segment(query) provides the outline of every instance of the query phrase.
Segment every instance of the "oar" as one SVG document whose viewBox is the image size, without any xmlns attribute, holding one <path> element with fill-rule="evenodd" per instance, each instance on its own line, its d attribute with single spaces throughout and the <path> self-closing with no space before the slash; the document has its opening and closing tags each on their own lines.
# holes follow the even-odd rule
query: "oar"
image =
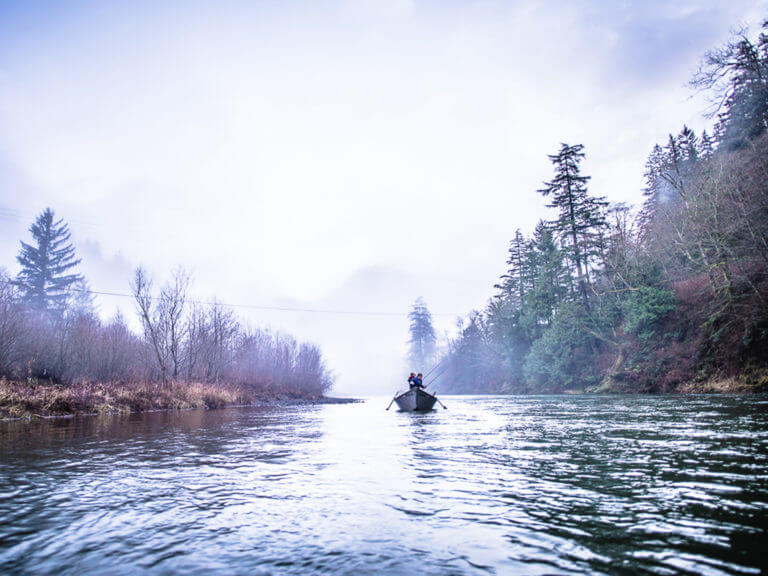
<svg viewBox="0 0 768 576">
<path fill-rule="evenodd" d="M 394 403 L 396 396 L 395 396 L 390 403 L 386 409 L 386 411 L 388 411 L 393 403 Z"/>
<path fill-rule="evenodd" d="M 435 399 L 438 404 L 444 408 L 442 409 L 447 409 L 447 408 L 437 397 L 437 392 L 430 393 Z M 435 379 L 434 378 L 431 382 L 424 386 L 423 387 L 422 389 L 426 390 L 427 386 L 430 384 L 434 383 Z"/>
</svg>

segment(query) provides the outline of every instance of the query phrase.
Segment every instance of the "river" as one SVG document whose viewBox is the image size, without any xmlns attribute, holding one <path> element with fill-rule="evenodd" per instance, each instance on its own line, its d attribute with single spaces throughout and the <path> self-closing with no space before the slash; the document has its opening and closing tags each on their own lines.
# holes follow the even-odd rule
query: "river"
<svg viewBox="0 0 768 576">
<path fill-rule="evenodd" d="M 361 404 L 247 408 L 0 423 L 0 573 L 7 574 L 495 574 L 757 574 L 768 569 L 768 398 L 751 396 L 562 396 L 456 397 L 443 397 L 448 409 L 420 415 L 384 410 L 390 398 L 372 398 Z"/>
</svg>

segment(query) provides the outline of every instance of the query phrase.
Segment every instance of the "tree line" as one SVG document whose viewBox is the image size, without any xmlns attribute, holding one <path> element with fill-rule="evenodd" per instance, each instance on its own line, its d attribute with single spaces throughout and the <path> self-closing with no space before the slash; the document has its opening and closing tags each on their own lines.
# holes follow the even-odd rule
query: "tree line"
<svg viewBox="0 0 768 576">
<path fill-rule="evenodd" d="M 22 242 L 17 260 L 22 270 L 14 278 L 0 268 L 0 375 L 12 380 L 41 379 L 64 385 L 85 382 L 129 383 L 186 381 L 239 386 L 256 393 L 277 393 L 311 396 L 321 395 L 331 387 L 332 379 L 317 345 L 297 342 L 291 335 L 246 326 L 228 307 L 216 302 L 201 304 L 190 299 L 190 276 L 181 269 L 174 272 L 171 279 L 156 291 L 146 270 L 138 268 L 130 285 L 142 331 L 134 334 L 119 311 L 111 320 L 103 321 L 96 312 L 87 282 L 76 270 L 80 260 L 76 257 L 68 225 L 49 208 L 40 214 L 30 228 L 32 243 Z"/>
<path fill-rule="evenodd" d="M 644 204 L 638 210 L 589 193 L 589 176 L 582 173 L 585 146 L 564 144 L 551 157 L 554 175 L 538 192 L 553 211 L 552 219 L 539 222 L 529 236 L 517 229 L 510 244 L 506 270 L 486 308 L 461 321 L 458 335 L 449 341 L 443 361 L 450 364 L 440 388 L 456 392 L 559 392 L 573 390 L 674 391 L 689 382 L 733 378 L 758 386 L 768 384 L 768 20 L 754 40 L 744 30 L 724 46 L 707 54 L 691 85 L 713 97 L 714 134 L 697 134 L 686 126 L 650 151 L 645 174 Z"/>
</svg>

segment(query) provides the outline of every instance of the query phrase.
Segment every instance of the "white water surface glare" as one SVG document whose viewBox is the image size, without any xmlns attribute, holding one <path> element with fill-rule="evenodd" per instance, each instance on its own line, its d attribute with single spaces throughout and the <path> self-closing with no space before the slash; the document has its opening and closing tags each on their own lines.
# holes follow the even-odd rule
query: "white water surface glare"
<svg viewBox="0 0 768 576">
<path fill-rule="evenodd" d="M 447 409 L 417 415 L 384 410 L 390 398 L 373 398 L 359 404 L 247 408 L 0 423 L 0 574 L 437 574 L 759 574 L 768 571 L 768 398 L 756 396 L 564 396 L 446 397 Z"/>
</svg>

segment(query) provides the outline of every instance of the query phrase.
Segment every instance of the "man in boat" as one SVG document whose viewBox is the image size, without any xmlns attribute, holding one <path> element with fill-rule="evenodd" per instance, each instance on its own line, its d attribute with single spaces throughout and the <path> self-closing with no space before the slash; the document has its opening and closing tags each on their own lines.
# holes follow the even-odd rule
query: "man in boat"
<svg viewBox="0 0 768 576">
<path fill-rule="evenodd" d="M 409 377 L 408 380 L 409 388 L 413 388 L 415 385 L 416 377 L 415 373 L 411 372 Z"/>
<path fill-rule="evenodd" d="M 415 387 L 423 388 L 423 378 L 422 373 L 419 373 L 416 377 L 414 383 Z"/>
</svg>

